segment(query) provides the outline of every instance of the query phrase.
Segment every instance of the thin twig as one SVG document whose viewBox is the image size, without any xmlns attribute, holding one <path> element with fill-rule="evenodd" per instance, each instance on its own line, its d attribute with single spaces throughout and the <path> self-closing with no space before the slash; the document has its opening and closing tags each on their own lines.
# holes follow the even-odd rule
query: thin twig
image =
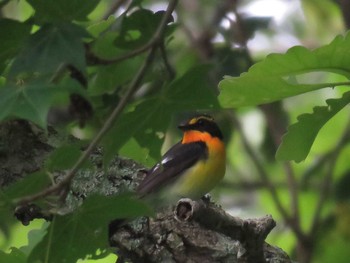
<svg viewBox="0 0 350 263">
<path fill-rule="evenodd" d="M 154 44 L 154 38 L 152 38 L 149 42 L 142 46 L 134 50 L 133 50 L 126 54 L 124 54 L 115 58 L 107 59 L 102 58 L 98 57 L 95 55 L 90 53 L 88 56 L 90 65 L 108 65 L 118 63 L 127 59 L 129 59 L 141 54 L 145 52 L 151 48 Z"/>
<path fill-rule="evenodd" d="M 264 114 L 268 125 L 269 131 L 276 146 L 281 143 L 281 139 L 283 135 L 286 131 L 286 125 L 283 121 L 283 113 L 281 116 L 282 109 L 279 104 L 273 103 L 275 104 L 270 104 L 262 105 L 259 107 Z M 291 209 L 292 213 L 292 217 L 296 224 L 300 225 L 299 200 L 299 186 L 291 162 L 283 162 L 283 166 L 289 187 L 288 188 L 290 196 Z M 277 106 L 279 110 L 275 111 Z"/>
<path fill-rule="evenodd" d="M 87 49 L 88 53 L 88 57 L 90 62 L 89 64 L 98 65 L 108 65 L 118 63 L 125 60 L 139 55 L 145 52 L 151 48 L 155 43 L 157 41 L 159 45 L 160 50 L 162 51 L 162 44 L 160 43 L 161 39 L 159 39 L 159 30 L 159 26 L 153 37 L 144 45 L 138 48 L 133 50 L 126 54 L 121 55 L 115 58 L 106 59 L 98 57 Z M 169 21 L 170 15 L 169 17 L 167 16 L 168 21 L 167 19 L 165 22 Z M 167 63 L 166 66 L 168 66 Z"/>
<path fill-rule="evenodd" d="M 285 221 L 291 228 L 294 233 L 301 239 L 305 238 L 303 233 L 300 227 L 293 218 L 291 218 L 287 211 L 282 204 L 279 198 L 275 185 L 270 180 L 268 175 L 256 154 L 253 149 L 250 145 L 243 131 L 239 121 L 234 112 L 230 112 L 231 119 L 236 129 L 240 136 L 245 150 L 250 157 L 252 161 L 255 166 L 258 173 L 266 187 L 268 189 L 277 209 Z"/>
<path fill-rule="evenodd" d="M 289 216 L 286 210 L 283 206 L 279 198 L 276 190 L 274 185 L 270 180 L 268 175 L 264 168 L 259 159 L 252 148 L 242 129 L 240 122 L 234 112 L 230 112 L 229 114 L 234 125 L 234 126 L 239 134 L 245 150 L 250 157 L 253 163 L 256 168 L 258 173 L 266 187 L 270 190 L 271 195 L 276 205 L 276 206 L 283 218 L 289 218 Z"/>
<path fill-rule="evenodd" d="M 297 224 L 300 224 L 299 204 L 299 187 L 298 182 L 295 176 L 294 170 L 291 164 L 291 162 L 284 162 L 283 165 L 286 174 L 290 196 L 291 201 L 291 207 L 293 215 L 293 217 Z"/>
<path fill-rule="evenodd" d="M 82 153 L 80 157 L 77 161 L 72 168 L 60 182 L 35 194 L 25 197 L 17 201 L 20 204 L 25 204 L 54 193 L 65 195 L 70 184 L 76 173 L 85 160 L 86 160 L 105 134 L 111 127 L 122 112 L 124 108 L 127 104 L 129 100 L 132 96 L 137 90 L 147 70 L 154 59 L 155 53 L 160 44 L 162 40 L 163 34 L 169 19 L 177 4 L 178 0 L 171 0 L 163 17 L 152 39 L 149 53 L 146 59 L 132 81 L 127 92 L 122 98 L 116 108 L 115 108 L 98 133 L 91 142 L 86 150 Z"/>
<path fill-rule="evenodd" d="M 176 75 L 176 73 L 175 71 L 169 62 L 167 54 L 165 48 L 164 42 L 162 42 L 160 46 L 160 50 L 162 58 L 163 58 L 164 64 L 168 72 L 169 76 L 170 79 L 174 79 Z"/>
</svg>

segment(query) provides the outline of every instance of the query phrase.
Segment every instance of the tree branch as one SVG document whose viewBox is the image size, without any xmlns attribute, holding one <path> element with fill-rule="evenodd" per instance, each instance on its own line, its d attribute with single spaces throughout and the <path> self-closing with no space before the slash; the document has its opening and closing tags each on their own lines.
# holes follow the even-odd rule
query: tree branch
<svg viewBox="0 0 350 263">
<path fill-rule="evenodd" d="M 246 220 L 228 215 L 225 211 L 211 202 L 201 200 L 181 199 L 174 210 L 169 208 L 157 214 L 155 218 L 141 218 L 119 229 L 112 238 L 118 250 L 118 256 L 126 260 L 122 262 L 192 262 L 214 263 L 219 262 L 242 263 L 260 263 L 271 262 L 290 263 L 291 261 L 285 253 L 265 243 L 265 239 L 275 225 L 275 221 L 269 216 Z"/>
</svg>

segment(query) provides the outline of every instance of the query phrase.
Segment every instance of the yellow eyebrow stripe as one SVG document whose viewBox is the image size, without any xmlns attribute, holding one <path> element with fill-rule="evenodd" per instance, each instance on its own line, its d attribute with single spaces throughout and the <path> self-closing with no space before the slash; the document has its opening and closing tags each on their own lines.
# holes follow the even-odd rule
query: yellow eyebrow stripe
<svg viewBox="0 0 350 263">
<path fill-rule="evenodd" d="M 201 117 L 196 117 L 191 119 L 189 122 L 189 124 L 194 124 L 200 120 L 200 119 L 204 119 L 210 121 L 214 121 L 214 119 L 208 116 L 209 117 L 205 116 L 199 116 Z"/>
</svg>

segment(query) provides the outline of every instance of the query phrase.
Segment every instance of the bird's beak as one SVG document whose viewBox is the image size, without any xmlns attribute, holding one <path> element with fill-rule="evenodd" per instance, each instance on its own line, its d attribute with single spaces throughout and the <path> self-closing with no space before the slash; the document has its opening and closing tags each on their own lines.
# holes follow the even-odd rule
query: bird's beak
<svg viewBox="0 0 350 263">
<path fill-rule="evenodd" d="M 178 124 L 178 128 L 183 131 L 185 131 L 189 129 L 189 125 L 187 123 L 183 123 L 179 125 Z"/>
</svg>

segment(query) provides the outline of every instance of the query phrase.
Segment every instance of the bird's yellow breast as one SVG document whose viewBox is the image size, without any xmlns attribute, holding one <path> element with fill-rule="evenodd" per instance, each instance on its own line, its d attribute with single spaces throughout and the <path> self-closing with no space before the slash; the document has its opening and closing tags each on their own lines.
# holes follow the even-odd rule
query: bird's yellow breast
<svg viewBox="0 0 350 263">
<path fill-rule="evenodd" d="M 178 197 L 186 197 L 194 199 L 200 198 L 214 188 L 221 180 L 224 177 L 226 165 L 226 160 L 225 147 L 222 141 L 218 137 L 213 137 L 209 134 L 205 132 L 194 131 L 190 131 L 184 134 L 182 143 L 190 143 L 196 141 L 201 141 L 205 142 L 208 148 L 208 153 L 207 158 L 200 160 L 190 168 L 183 172 L 183 173 L 172 187 L 170 191 Z"/>
</svg>

